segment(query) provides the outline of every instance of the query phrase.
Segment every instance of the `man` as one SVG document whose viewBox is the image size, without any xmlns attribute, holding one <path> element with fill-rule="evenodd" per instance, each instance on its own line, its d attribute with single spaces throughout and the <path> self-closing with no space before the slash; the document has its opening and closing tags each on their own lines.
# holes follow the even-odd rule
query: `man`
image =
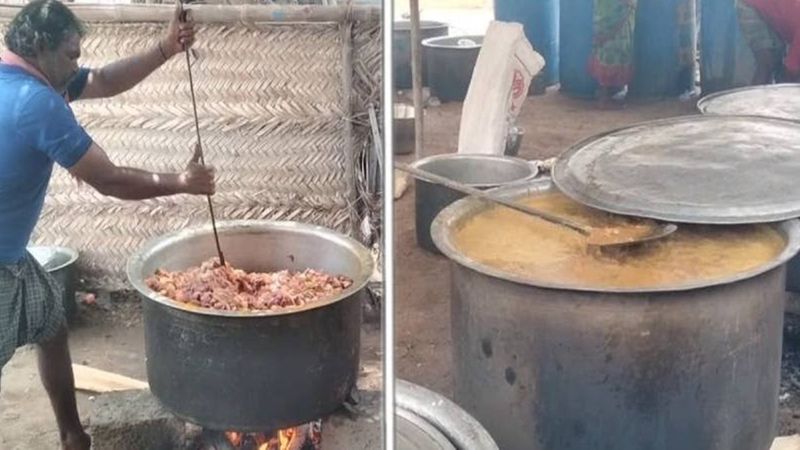
<svg viewBox="0 0 800 450">
<path fill-rule="evenodd" d="M 800 0 L 737 0 L 737 6 L 739 23 L 744 36 L 752 50 L 756 61 L 756 71 L 753 78 L 753 84 L 768 84 L 774 81 L 797 81 L 800 77 L 800 18 Z"/>
<path fill-rule="evenodd" d="M 0 56 L 0 130 L 4 138 L 0 141 L 0 369 L 8 362 L 17 347 L 30 343 L 37 344 L 40 376 L 54 408 L 63 450 L 89 450 L 90 439 L 83 429 L 77 412 L 63 307 L 59 301 L 61 288 L 26 251 L 26 246 L 39 217 L 54 162 L 65 168 L 75 177 L 105 195 L 132 200 L 184 193 L 213 195 L 215 187 L 213 170 L 197 163 L 198 149 L 186 169 L 180 173 L 154 173 L 115 165 L 77 122 L 67 101 L 114 96 L 133 87 L 169 59 L 194 43 L 194 27 L 190 19 L 182 23 L 177 9 L 165 35 L 151 49 L 92 71 L 77 67 L 84 27 L 67 7 L 55 0 L 36 0 L 23 8 L 11 23 L 5 36 L 7 51 Z"/>
</svg>

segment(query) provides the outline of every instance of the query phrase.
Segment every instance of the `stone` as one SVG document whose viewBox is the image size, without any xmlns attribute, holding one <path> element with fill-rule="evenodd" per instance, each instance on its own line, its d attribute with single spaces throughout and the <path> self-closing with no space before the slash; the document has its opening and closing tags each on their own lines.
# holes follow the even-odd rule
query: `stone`
<svg viewBox="0 0 800 450">
<path fill-rule="evenodd" d="M 201 427 L 186 423 L 165 409 L 147 389 L 99 394 L 92 404 L 88 428 L 93 440 L 93 450 L 171 450 L 196 449 L 198 441 L 219 448 L 216 441 L 210 442 Z M 322 427 L 322 446 L 328 450 L 373 450 L 381 446 L 381 391 L 370 389 L 360 389 L 353 405 L 340 409 L 324 420 Z"/>
<path fill-rule="evenodd" d="M 104 394 L 97 397 L 93 403 L 90 418 L 89 431 L 92 437 L 94 450 L 172 450 L 184 447 L 191 434 L 185 423 L 163 408 L 156 398 L 147 390 L 131 390 Z"/>
</svg>

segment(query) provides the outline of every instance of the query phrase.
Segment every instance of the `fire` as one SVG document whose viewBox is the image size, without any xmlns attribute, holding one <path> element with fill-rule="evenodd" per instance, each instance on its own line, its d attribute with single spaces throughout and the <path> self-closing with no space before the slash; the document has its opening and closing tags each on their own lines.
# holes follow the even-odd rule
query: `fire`
<svg viewBox="0 0 800 450">
<path fill-rule="evenodd" d="M 241 450 L 320 450 L 321 438 L 321 419 L 311 423 L 295 427 L 285 429 L 272 433 L 245 433 L 233 431 L 228 431 L 224 433 L 227 440 L 234 449 Z"/>
</svg>

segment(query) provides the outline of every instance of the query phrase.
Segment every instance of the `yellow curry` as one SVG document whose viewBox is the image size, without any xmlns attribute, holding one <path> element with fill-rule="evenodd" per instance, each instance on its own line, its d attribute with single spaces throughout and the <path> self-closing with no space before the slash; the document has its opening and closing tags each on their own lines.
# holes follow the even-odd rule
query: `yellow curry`
<svg viewBox="0 0 800 450">
<path fill-rule="evenodd" d="M 455 234 L 455 246 L 467 256 L 489 266 L 535 281 L 583 287 L 637 289 L 657 288 L 710 281 L 752 270 L 770 261 L 785 249 L 786 241 L 771 225 L 718 226 L 680 225 L 679 230 L 667 238 L 610 254 L 586 245 L 586 236 L 566 228 L 499 206 L 488 209 L 465 221 Z M 624 227 L 631 224 L 630 220 L 586 207 L 559 193 L 548 193 L 517 200 L 532 207 L 563 215 L 593 227 Z"/>
</svg>

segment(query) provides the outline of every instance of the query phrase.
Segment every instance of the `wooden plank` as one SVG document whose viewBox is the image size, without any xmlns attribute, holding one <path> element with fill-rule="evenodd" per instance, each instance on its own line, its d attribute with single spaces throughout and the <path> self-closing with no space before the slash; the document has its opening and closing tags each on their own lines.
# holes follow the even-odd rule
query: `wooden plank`
<svg viewBox="0 0 800 450">
<path fill-rule="evenodd" d="M 149 389 L 148 383 L 128 377 L 110 372 L 78 364 L 72 364 L 75 381 L 75 386 L 76 390 L 86 391 L 96 393 L 100 393 L 139 389 Z"/>
<path fill-rule="evenodd" d="M 770 450 L 800 450 L 800 435 L 794 435 L 792 436 L 787 436 L 779 437 L 774 440 Z"/>
</svg>

